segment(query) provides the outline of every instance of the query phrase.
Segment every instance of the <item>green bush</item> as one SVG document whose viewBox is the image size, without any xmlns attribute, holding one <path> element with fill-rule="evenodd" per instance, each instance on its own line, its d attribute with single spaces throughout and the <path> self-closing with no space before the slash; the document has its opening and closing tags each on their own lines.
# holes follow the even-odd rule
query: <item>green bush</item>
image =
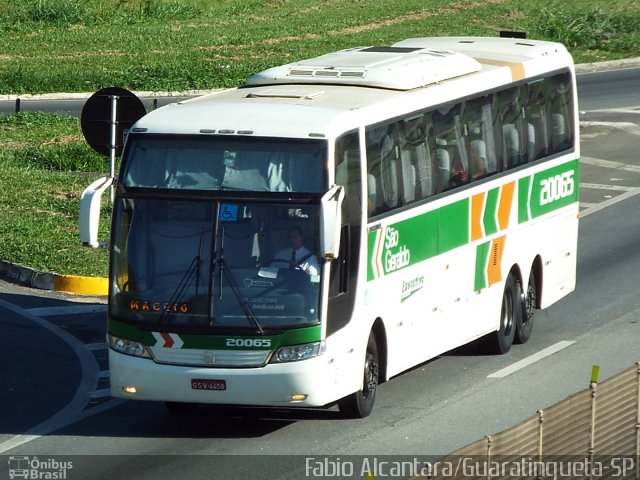
<svg viewBox="0 0 640 480">
<path fill-rule="evenodd" d="M 7 25 L 18 24 L 42 24 L 60 27 L 83 22 L 88 14 L 87 8 L 84 1 L 78 0 L 28 0 L 21 2 L 16 2 L 15 8 L 9 12 L 8 19 L 12 22 Z"/>
<path fill-rule="evenodd" d="M 611 10 L 607 11 L 597 8 L 586 8 L 562 6 L 541 9 L 533 16 L 538 19 L 537 30 L 540 36 L 564 43 L 567 47 L 594 50 L 620 50 L 632 52 L 636 49 L 639 31 L 637 14 L 631 12 Z"/>
</svg>

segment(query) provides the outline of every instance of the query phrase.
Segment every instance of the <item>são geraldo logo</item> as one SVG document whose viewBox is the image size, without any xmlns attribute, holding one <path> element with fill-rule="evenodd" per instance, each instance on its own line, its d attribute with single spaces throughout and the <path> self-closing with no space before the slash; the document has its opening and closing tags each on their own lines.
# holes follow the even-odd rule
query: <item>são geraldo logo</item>
<svg viewBox="0 0 640 480">
<path fill-rule="evenodd" d="M 410 261 L 410 250 L 404 245 L 399 246 L 400 238 L 399 231 L 390 226 L 386 228 L 385 235 L 385 250 L 384 261 L 385 271 L 389 273 L 409 265 Z"/>
</svg>

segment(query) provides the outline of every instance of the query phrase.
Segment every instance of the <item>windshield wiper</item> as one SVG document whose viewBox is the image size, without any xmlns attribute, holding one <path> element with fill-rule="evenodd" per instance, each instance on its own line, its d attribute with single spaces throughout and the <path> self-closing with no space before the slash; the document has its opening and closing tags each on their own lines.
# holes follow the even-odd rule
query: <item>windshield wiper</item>
<svg viewBox="0 0 640 480">
<path fill-rule="evenodd" d="M 177 304 L 184 294 L 184 293 L 195 274 L 195 291 L 194 296 L 198 296 L 200 271 L 200 266 L 202 259 L 202 246 L 204 234 L 204 225 L 201 229 L 199 241 L 198 250 L 195 256 L 185 271 L 184 274 L 170 298 L 168 304 L 173 305 Z M 170 308 L 164 308 L 161 312 L 158 318 L 158 323 L 162 323 L 165 319 L 170 311 Z"/>
<path fill-rule="evenodd" d="M 235 280 L 231 271 L 228 267 L 224 259 L 224 241 L 225 237 L 224 226 L 222 229 L 221 244 L 218 259 L 218 265 L 220 269 L 219 287 L 220 295 L 220 299 L 222 299 L 222 283 L 225 271 L 227 271 L 227 280 L 237 299 L 241 304 L 246 317 L 256 328 L 260 334 L 264 335 L 264 331 L 253 310 L 250 304 L 242 295 Z"/>
</svg>

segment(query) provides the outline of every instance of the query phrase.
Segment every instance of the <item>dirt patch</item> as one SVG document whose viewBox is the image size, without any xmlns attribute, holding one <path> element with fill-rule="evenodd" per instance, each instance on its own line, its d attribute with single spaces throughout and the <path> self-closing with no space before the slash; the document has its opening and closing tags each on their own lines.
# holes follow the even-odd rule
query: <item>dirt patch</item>
<svg viewBox="0 0 640 480">
<path fill-rule="evenodd" d="M 0 144 L 0 148 L 3 150 L 16 150 L 30 146 L 31 146 L 28 142 L 20 141 L 15 141 L 9 140 L 7 141 L 1 141 Z"/>
<path fill-rule="evenodd" d="M 334 36 L 351 34 L 374 30 L 411 21 L 422 20 L 440 15 L 449 15 L 457 13 L 464 10 L 471 10 L 485 6 L 489 4 L 495 5 L 508 3 L 512 0 L 486 0 L 482 2 L 461 2 L 453 4 L 451 6 L 435 10 L 423 10 L 380 21 L 360 25 L 327 32 L 326 34 Z M 257 45 L 272 45 L 281 43 L 298 41 L 304 39 L 317 39 L 322 37 L 318 34 L 304 34 L 297 36 L 291 36 L 272 38 L 249 44 L 234 45 L 233 48 L 238 48 L 242 49 L 253 48 Z M 231 46 L 202 46 L 197 50 L 208 51 L 213 51 L 227 49 Z M 309 10 L 317 8 L 311 6 Z"/>
<path fill-rule="evenodd" d="M 64 136 L 58 137 L 46 141 L 42 144 L 45 146 L 49 146 L 56 145 L 56 146 L 63 145 L 67 145 L 72 143 L 83 142 L 84 140 L 81 135 L 68 135 Z"/>
</svg>

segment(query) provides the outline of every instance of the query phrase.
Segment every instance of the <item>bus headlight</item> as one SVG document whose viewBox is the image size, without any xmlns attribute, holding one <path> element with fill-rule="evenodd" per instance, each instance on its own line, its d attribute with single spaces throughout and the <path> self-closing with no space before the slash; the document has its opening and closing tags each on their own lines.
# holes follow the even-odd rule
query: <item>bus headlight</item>
<svg viewBox="0 0 640 480">
<path fill-rule="evenodd" d="M 109 344 L 110 348 L 120 353 L 138 357 L 143 357 L 150 358 L 145 346 L 138 342 L 116 337 L 108 334 Z"/>
<path fill-rule="evenodd" d="M 317 342 L 314 343 L 282 347 L 278 349 L 272 358 L 272 362 L 277 363 L 293 362 L 296 361 L 304 360 L 315 357 L 325 352 L 325 342 Z"/>
</svg>

